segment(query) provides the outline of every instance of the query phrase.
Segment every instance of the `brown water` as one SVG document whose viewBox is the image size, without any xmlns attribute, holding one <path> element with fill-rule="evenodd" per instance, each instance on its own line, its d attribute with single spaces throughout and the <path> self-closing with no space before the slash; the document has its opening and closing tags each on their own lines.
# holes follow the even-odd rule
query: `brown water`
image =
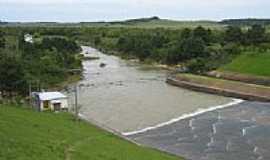
<svg viewBox="0 0 270 160">
<path fill-rule="evenodd" d="M 134 62 L 123 60 L 117 57 L 106 55 L 90 47 L 82 47 L 84 53 L 88 51 L 88 55 L 101 57 L 100 59 L 91 61 L 83 61 L 84 71 L 84 80 L 79 82 L 80 87 L 79 92 L 79 102 L 82 106 L 80 113 L 86 117 L 106 126 L 114 129 L 120 132 L 128 132 L 145 128 L 150 126 L 154 126 L 185 114 L 194 112 L 199 109 L 203 109 L 231 102 L 230 98 L 196 92 L 191 91 L 169 85 L 165 82 L 168 72 L 164 70 L 155 69 L 151 67 Z M 101 62 L 106 64 L 105 68 L 100 67 Z"/>
</svg>

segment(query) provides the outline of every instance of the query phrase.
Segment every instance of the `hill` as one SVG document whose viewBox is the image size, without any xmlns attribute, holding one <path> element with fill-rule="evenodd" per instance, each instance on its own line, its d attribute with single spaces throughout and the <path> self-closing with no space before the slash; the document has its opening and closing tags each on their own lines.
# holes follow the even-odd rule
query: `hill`
<svg viewBox="0 0 270 160">
<path fill-rule="evenodd" d="M 270 25 L 270 19 L 254 19 L 251 18 L 247 19 L 229 19 L 223 20 L 220 22 L 218 23 L 225 25 L 230 25 L 245 26 L 251 26 L 256 24 L 261 25 Z"/>
<path fill-rule="evenodd" d="M 96 127 L 85 122 L 78 122 L 74 121 L 71 115 L 64 113 L 52 114 L 54 113 L 40 113 L 19 107 L 0 105 L 0 142 L 1 146 L 0 151 L 0 160 L 27 160 L 31 159 L 36 160 L 66 160 L 70 159 L 75 160 L 136 160 L 179 160 L 179 158 L 162 153 L 148 148 L 140 147 L 115 136 Z"/>
<path fill-rule="evenodd" d="M 132 19 L 122 21 L 118 21 L 104 22 L 105 21 L 97 22 L 89 22 L 69 23 L 47 22 L 24 22 L 26 23 L 18 22 L 12 22 L 0 24 L 0 26 L 18 27 L 115 27 L 121 27 L 142 28 L 170 28 L 174 29 L 183 28 L 189 27 L 187 28 L 194 28 L 198 26 L 202 26 L 208 28 L 219 29 L 224 27 L 224 25 L 214 21 L 180 21 L 164 19 L 160 19 L 159 17 L 152 17 L 148 18 L 144 18 Z"/>
</svg>

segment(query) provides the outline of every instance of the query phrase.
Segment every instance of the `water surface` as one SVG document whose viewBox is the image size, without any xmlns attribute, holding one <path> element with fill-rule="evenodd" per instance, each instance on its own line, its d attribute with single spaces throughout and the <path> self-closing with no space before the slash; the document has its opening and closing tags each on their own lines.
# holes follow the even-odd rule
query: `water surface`
<svg viewBox="0 0 270 160">
<path fill-rule="evenodd" d="M 90 61 L 83 61 L 84 71 L 84 79 L 78 84 L 81 86 L 79 92 L 79 102 L 82 106 L 79 112 L 89 119 L 95 120 L 99 123 L 116 130 L 120 132 L 128 132 L 141 129 L 171 120 L 184 114 L 197 111 L 197 110 L 228 103 L 232 99 L 219 96 L 196 92 L 168 85 L 165 81 L 168 73 L 168 71 L 157 69 L 134 62 L 123 60 L 115 56 L 106 55 L 90 47 L 83 47 L 83 52 L 88 53 L 87 56 L 97 56 L 101 59 Z M 100 63 L 105 63 L 106 67 L 100 67 Z"/>
</svg>

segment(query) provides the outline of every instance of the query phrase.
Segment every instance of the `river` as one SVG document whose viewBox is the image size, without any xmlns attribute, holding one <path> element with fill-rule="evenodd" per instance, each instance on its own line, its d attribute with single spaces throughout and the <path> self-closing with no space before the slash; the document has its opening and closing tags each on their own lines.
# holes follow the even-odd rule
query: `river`
<svg viewBox="0 0 270 160">
<path fill-rule="evenodd" d="M 155 68 L 135 62 L 124 60 L 117 57 L 104 54 L 93 48 L 83 46 L 83 53 L 89 53 L 85 56 L 99 57 L 100 59 L 97 60 L 83 61 L 84 72 L 84 76 L 83 80 L 79 82 L 79 102 L 82 107 L 80 110 L 80 114 L 87 118 L 120 132 L 129 132 L 143 129 L 150 126 L 154 126 L 178 117 L 188 113 L 192 113 L 203 109 L 219 105 L 225 104 L 232 101 L 230 98 L 190 91 L 169 85 L 165 82 L 168 72 L 168 71 Z M 100 67 L 100 63 L 105 63 L 106 67 Z"/>
</svg>

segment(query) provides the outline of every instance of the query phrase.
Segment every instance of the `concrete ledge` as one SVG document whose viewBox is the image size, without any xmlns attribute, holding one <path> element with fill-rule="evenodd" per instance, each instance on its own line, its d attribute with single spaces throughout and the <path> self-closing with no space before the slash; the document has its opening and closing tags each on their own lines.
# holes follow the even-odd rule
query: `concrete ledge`
<svg viewBox="0 0 270 160">
<path fill-rule="evenodd" d="M 266 96 L 256 95 L 256 93 L 253 94 L 249 93 L 245 93 L 237 90 L 233 90 L 225 88 L 219 88 L 206 85 L 197 83 L 191 82 L 185 80 L 181 80 L 174 77 L 168 77 L 166 82 L 169 84 L 180 87 L 196 91 L 205 92 L 207 93 L 220 95 L 229 97 L 238 98 L 246 100 L 255 101 L 270 102 L 270 96 Z"/>
<path fill-rule="evenodd" d="M 239 73 L 224 71 L 213 71 L 206 73 L 206 76 L 217 78 L 220 78 L 228 80 L 238 81 L 248 83 L 260 85 L 263 85 L 270 86 L 270 77 L 260 76 L 251 75 Z"/>
</svg>

